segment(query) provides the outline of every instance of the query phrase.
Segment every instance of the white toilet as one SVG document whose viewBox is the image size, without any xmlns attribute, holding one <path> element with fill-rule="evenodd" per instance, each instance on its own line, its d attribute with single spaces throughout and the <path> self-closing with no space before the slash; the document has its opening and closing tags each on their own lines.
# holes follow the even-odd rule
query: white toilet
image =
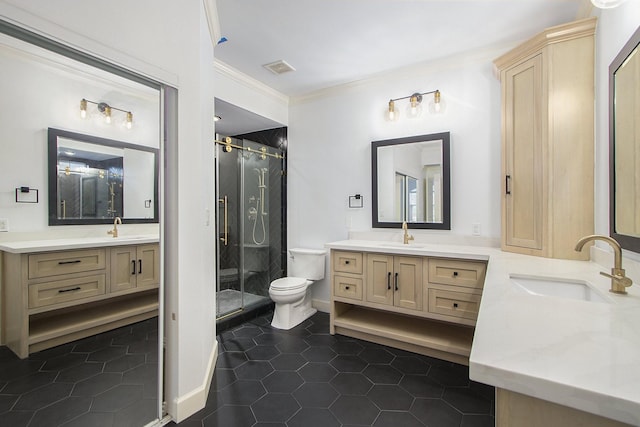
<svg viewBox="0 0 640 427">
<path fill-rule="evenodd" d="M 293 328 L 314 314 L 318 311 L 311 307 L 311 284 L 316 280 L 323 279 L 325 274 L 325 260 L 326 250 L 293 248 L 289 250 L 291 258 L 289 276 L 275 280 L 270 284 L 269 295 L 275 303 L 274 317 L 271 324 L 274 328 L 286 330 Z"/>
</svg>

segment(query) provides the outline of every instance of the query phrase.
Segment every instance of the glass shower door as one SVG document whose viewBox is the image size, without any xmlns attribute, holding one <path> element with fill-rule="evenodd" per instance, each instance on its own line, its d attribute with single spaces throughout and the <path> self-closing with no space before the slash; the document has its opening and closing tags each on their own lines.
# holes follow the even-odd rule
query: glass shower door
<svg viewBox="0 0 640 427">
<path fill-rule="evenodd" d="M 282 167 L 278 159 L 262 154 L 269 148 L 262 144 L 247 140 L 233 140 L 233 144 L 245 148 L 241 149 L 234 148 L 231 152 L 225 151 L 223 146 L 217 146 L 217 159 L 218 223 L 219 237 L 218 241 L 216 311 L 218 319 L 232 315 L 249 307 L 269 302 L 268 289 L 273 276 L 280 277 L 281 215 L 280 203 Z M 276 197 L 275 205 L 269 200 Z M 272 260 L 279 261 L 273 265 Z M 272 271 L 274 265 L 278 268 Z"/>
<path fill-rule="evenodd" d="M 225 152 L 222 146 L 217 146 L 216 157 L 216 174 L 218 201 L 218 213 L 217 218 L 218 240 L 217 263 L 216 317 L 221 318 L 242 310 L 243 306 L 243 281 L 241 275 L 242 269 L 240 251 L 242 239 L 242 234 L 241 224 L 238 220 L 243 210 L 242 199 L 240 192 L 242 176 L 242 151 Z"/>
</svg>

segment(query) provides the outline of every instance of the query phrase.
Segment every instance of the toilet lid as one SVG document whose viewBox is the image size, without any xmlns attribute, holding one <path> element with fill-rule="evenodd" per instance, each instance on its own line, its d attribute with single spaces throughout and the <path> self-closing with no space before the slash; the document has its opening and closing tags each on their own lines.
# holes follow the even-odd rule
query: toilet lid
<svg viewBox="0 0 640 427">
<path fill-rule="evenodd" d="M 271 288 L 279 290 L 291 290 L 301 288 L 307 285 L 307 278 L 291 277 L 285 277 L 276 280 L 271 283 Z"/>
</svg>

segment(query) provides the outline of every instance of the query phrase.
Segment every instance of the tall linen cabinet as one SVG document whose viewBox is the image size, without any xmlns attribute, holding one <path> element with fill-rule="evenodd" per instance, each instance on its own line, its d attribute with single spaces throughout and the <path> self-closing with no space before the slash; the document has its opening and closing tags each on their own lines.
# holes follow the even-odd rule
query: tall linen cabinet
<svg viewBox="0 0 640 427">
<path fill-rule="evenodd" d="M 575 252 L 574 247 L 578 239 L 594 231 L 594 38 L 596 19 L 590 18 L 550 28 L 493 61 L 501 79 L 502 96 L 502 250 L 552 258 L 575 259 L 589 259 L 589 251 Z"/>
</svg>

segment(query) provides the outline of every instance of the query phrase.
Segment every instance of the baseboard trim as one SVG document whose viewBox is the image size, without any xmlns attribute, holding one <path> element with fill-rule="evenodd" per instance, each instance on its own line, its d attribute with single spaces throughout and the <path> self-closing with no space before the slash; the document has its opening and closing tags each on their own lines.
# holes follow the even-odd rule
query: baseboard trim
<svg viewBox="0 0 640 427">
<path fill-rule="evenodd" d="M 218 343 L 215 339 L 215 344 L 210 356 L 205 377 L 202 385 L 188 393 L 175 399 L 173 406 L 173 411 L 170 412 L 175 422 L 178 423 L 184 420 L 198 411 L 205 407 L 215 369 L 218 353 Z"/>
<path fill-rule="evenodd" d="M 312 299 L 312 307 L 316 308 L 318 311 L 326 313 L 330 313 L 330 302 L 328 301 L 316 299 Z"/>
</svg>

